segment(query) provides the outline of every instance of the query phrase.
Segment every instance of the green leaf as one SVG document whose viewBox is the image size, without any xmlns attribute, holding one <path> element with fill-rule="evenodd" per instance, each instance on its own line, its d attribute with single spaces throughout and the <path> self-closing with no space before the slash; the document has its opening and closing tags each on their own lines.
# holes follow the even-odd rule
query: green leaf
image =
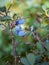
<svg viewBox="0 0 49 65">
<path fill-rule="evenodd" d="M 41 65 L 48 65 L 48 62 L 42 62 Z"/>
<path fill-rule="evenodd" d="M 4 6 L 5 7 L 0 7 L 0 11 L 2 12 L 6 12 L 6 7 Z"/>
<path fill-rule="evenodd" d="M 11 17 L 10 16 L 0 16 L 0 20 L 2 21 L 6 21 L 9 20 L 7 21 L 11 20 Z"/>
<path fill-rule="evenodd" d="M 45 51 L 41 44 L 42 43 L 37 42 L 36 44 L 38 49 L 40 52 L 41 53 L 43 53 Z"/>
<path fill-rule="evenodd" d="M 45 47 L 46 47 L 48 51 L 49 49 L 49 43 L 45 43 Z"/>
<path fill-rule="evenodd" d="M 26 56 L 28 60 L 31 65 L 34 65 L 36 57 L 37 56 L 31 53 L 30 53 Z"/>
<path fill-rule="evenodd" d="M 21 62 L 25 65 L 30 65 L 26 58 L 22 57 L 21 59 L 20 57 Z"/>
<path fill-rule="evenodd" d="M 9 44 L 7 48 L 4 44 L 3 49 L 3 50 L 6 54 L 7 53 L 11 54 L 13 49 L 12 45 Z"/>
</svg>

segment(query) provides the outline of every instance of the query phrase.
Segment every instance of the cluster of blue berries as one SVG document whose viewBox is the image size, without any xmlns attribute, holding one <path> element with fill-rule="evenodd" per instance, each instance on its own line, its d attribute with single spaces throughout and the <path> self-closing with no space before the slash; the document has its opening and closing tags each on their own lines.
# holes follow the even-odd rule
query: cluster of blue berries
<svg viewBox="0 0 49 65">
<path fill-rule="evenodd" d="M 16 20 L 15 23 L 16 27 L 15 25 L 15 33 L 16 35 L 24 37 L 25 33 L 24 30 L 21 29 L 21 25 L 24 24 L 24 19 L 18 19 L 20 20 Z"/>
<path fill-rule="evenodd" d="M 15 25 L 24 24 L 24 19 L 20 19 L 15 21 L 16 22 Z"/>
</svg>

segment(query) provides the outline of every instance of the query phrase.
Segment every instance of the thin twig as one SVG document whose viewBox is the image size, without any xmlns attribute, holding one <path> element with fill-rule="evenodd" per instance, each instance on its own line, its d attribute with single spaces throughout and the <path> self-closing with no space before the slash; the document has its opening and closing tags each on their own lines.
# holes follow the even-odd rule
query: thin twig
<svg viewBox="0 0 49 65">
<path fill-rule="evenodd" d="M 49 50 L 47 50 L 47 49 L 44 44 L 44 43 L 38 35 L 37 33 L 36 38 L 35 36 L 35 32 L 32 32 L 33 36 L 37 39 L 45 49 L 46 51 L 49 51 Z"/>
<path fill-rule="evenodd" d="M 10 22 L 7 24 L 9 25 L 10 33 L 12 43 L 13 47 L 14 59 L 14 65 L 17 65 L 17 58 L 16 51 L 16 47 L 13 34 L 11 27 L 12 26 Z"/>
</svg>

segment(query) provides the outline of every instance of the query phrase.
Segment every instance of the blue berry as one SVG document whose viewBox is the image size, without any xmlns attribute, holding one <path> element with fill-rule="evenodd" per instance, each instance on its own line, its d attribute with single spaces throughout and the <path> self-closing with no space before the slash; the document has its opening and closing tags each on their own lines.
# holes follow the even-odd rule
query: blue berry
<svg viewBox="0 0 49 65">
<path fill-rule="evenodd" d="M 19 25 L 18 24 L 15 28 L 16 31 L 20 31 L 20 29 L 21 29 Z"/>
<path fill-rule="evenodd" d="M 25 35 L 24 31 L 20 30 L 22 31 L 19 31 L 19 36 L 23 36 L 22 37 Z"/>
<path fill-rule="evenodd" d="M 19 24 L 23 24 L 24 23 L 24 19 L 20 19 L 19 22 Z"/>
<path fill-rule="evenodd" d="M 20 30 L 20 26 L 16 25 L 18 26 L 15 26 L 14 30 L 13 28 L 13 32 L 15 35 L 19 35 L 18 34 Z"/>
<path fill-rule="evenodd" d="M 18 25 L 19 23 L 19 21 L 17 19 L 15 22 L 15 25 Z"/>
<path fill-rule="evenodd" d="M 46 43 L 49 43 L 49 40 L 47 38 Z"/>
</svg>

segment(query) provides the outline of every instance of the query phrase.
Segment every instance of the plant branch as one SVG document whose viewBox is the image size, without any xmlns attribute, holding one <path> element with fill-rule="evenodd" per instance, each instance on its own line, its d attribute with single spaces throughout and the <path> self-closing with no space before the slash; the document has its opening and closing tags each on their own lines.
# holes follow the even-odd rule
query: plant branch
<svg viewBox="0 0 49 65">
<path fill-rule="evenodd" d="M 41 44 L 45 49 L 46 51 L 49 51 L 49 50 L 47 50 L 47 49 L 44 44 L 44 43 L 41 39 L 36 32 L 33 32 L 32 33 L 33 35 Z M 36 33 L 36 37 L 35 37 L 35 33 Z"/>
<path fill-rule="evenodd" d="M 8 24 L 9 26 L 11 39 L 13 48 L 14 58 L 14 65 L 17 65 L 17 56 L 16 51 L 16 47 L 13 34 L 11 27 L 12 26 L 10 22 Z"/>
</svg>

